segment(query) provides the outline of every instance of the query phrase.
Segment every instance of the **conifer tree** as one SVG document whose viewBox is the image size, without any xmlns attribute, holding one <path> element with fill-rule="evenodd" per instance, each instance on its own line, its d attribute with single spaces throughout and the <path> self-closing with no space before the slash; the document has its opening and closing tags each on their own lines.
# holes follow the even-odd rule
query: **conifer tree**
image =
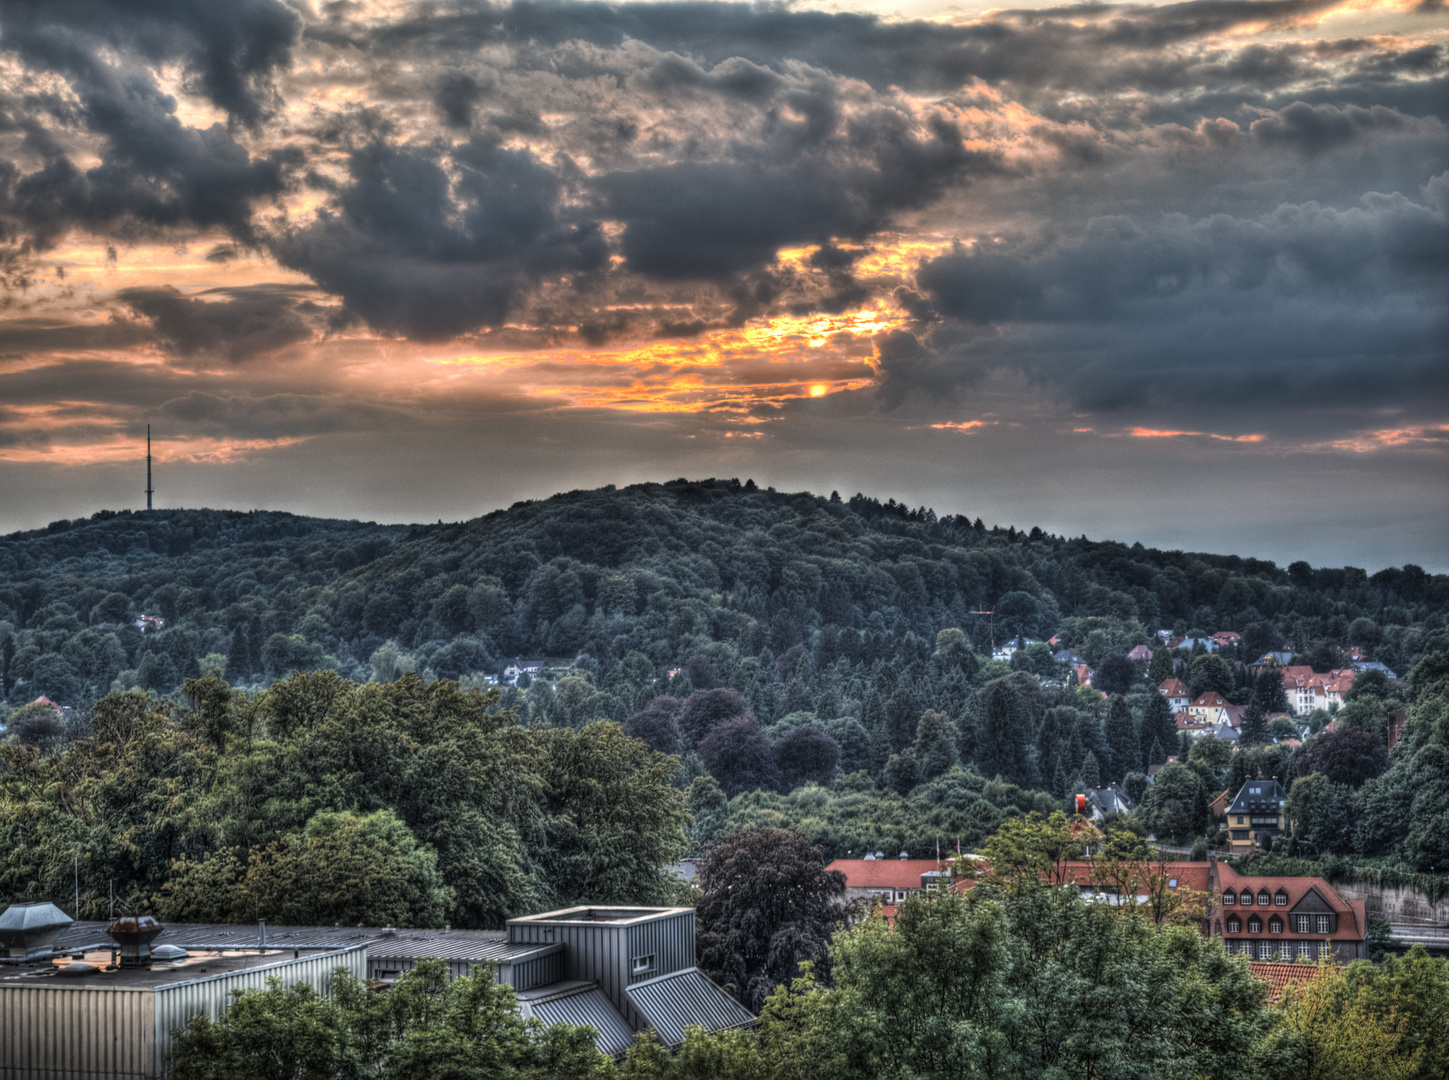
<svg viewBox="0 0 1449 1080">
<path fill-rule="evenodd" d="M 1239 739 L 1240 745 L 1245 746 L 1262 745 L 1268 741 L 1267 727 L 1264 710 L 1256 694 L 1244 712 Z"/>
<path fill-rule="evenodd" d="M 1110 701 L 1105 733 L 1110 755 L 1108 781 L 1120 781 L 1129 771 L 1140 770 L 1142 754 L 1141 745 L 1130 709 L 1123 695 L 1114 695 Z"/>
<path fill-rule="evenodd" d="M 1141 728 L 1141 738 L 1148 765 L 1164 763 L 1170 747 L 1174 747 L 1176 740 L 1176 729 L 1172 709 L 1165 696 L 1154 690 L 1144 710 Z"/>
<path fill-rule="evenodd" d="M 1082 770 L 1082 781 L 1088 789 L 1097 789 L 1102 786 L 1098 761 L 1096 755 L 1089 750 L 1083 763 Z"/>
</svg>

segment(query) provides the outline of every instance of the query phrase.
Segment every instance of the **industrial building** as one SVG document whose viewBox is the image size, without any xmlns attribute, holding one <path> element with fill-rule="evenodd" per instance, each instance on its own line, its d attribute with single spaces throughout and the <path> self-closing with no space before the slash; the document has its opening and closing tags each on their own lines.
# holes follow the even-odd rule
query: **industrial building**
<svg viewBox="0 0 1449 1080">
<path fill-rule="evenodd" d="M 695 968 L 695 917 L 692 908 L 575 908 L 510 920 L 505 931 L 202 924 L 160 924 L 146 917 L 104 922 L 73 922 L 52 904 L 15 905 L 0 914 L 0 1075 L 9 1080 L 56 1080 L 73 1077 L 155 1078 L 163 1075 L 172 1032 L 198 1013 L 218 1018 L 230 1002 L 232 990 L 262 989 L 271 975 L 328 993 L 335 967 L 385 988 L 423 959 L 443 959 L 455 978 L 490 964 L 497 980 L 512 987 L 525 1019 L 593 1026 L 601 1052 L 621 1055 L 640 1031 L 651 1027 L 666 1046 L 682 1043 L 687 1025 L 716 1030 L 753 1024 L 756 1018 Z"/>
</svg>

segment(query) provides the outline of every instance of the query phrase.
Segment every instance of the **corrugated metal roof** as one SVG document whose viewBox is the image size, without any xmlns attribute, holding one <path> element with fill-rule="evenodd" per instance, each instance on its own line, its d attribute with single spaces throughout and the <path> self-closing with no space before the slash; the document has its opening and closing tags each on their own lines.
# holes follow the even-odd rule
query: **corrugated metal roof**
<svg viewBox="0 0 1449 1080">
<path fill-rule="evenodd" d="M 593 1027 L 598 1033 L 596 1044 L 601 1052 L 611 1055 L 623 1054 L 634 1041 L 635 1035 L 601 990 L 595 985 L 572 993 L 531 1004 L 531 1013 L 546 1025 L 562 1023 Z"/>
<path fill-rule="evenodd" d="M 455 930 L 363 927 L 269 926 L 265 929 L 268 948 L 338 948 L 367 943 L 372 955 L 394 957 L 436 957 L 446 959 L 501 959 L 493 950 L 506 943 L 507 935 L 501 931 Z M 259 947 L 261 937 L 258 925 L 170 923 L 153 945 L 170 944 L 197 949 L 243 949 Z M 112 943 L 106 932 L 107 922 L 77 922 L 62 934 L 56 945 L 57 952 L 76 951 L 89 944 L 107 948 Z"/>
<path fill-rule="evenodd" d="M 664 1044 L 673 1046 L 683 1042 L 686 1027 L 693 1025 L 713 1031 L 754 1023 L 755 1017 L 696 968 L 630 985 L 625 994 L 655 1030 Z"/>
</svg>

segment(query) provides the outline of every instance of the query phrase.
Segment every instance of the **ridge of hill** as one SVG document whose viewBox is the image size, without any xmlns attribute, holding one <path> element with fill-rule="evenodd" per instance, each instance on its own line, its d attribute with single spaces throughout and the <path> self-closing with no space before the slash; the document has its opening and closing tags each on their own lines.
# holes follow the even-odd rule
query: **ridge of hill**
<svg viewBox="0 0 1449 1080">
<path fill-rule="evenodd" d="M 960 626 L 978 652 L 1019 633 L 1043 637 L 1055 632 L 1090 658 L 1151 641 L 1158 626 L 1203 632 L 1254 627 L 1250 646 L 1307 648 L 1319 639 L 1364 646 L 1401 672 L 1445 634 L 1449 579 L 1411 566 L 1369 574 L 1354 568 L 1279 567 L 1262 559 L 1174 551 L 1007 529 L 859 496 L 849 499 L 758 489 L 752 482 L 710 479 L 568 492 L 451 525 L 391 526 L 262 512 L 195 510 L 101 513 L 0 539 L 0 674 L 4 687 L 78 703 L 98 697 L 118 680 L 168 692 L 207 655 L 227 655 L 230 676 L 241 683 L 276 677 L 295 667 L 326 666 L 366 679 L 373 654 L 389 640 L 439 676 L 493 673 L 512 655 L 587 655 L 604 668 L 638 652 L 658 672 L 713 644 L 775 657 L 802 643 L 835 652 L 842 632 L 861 638 L 844 649 L 858 659 L 927 652 L 939 629 Z M 165 629 L 145 632 L 129 624 L 142 614 L 161 616 Z"/>
</svg>

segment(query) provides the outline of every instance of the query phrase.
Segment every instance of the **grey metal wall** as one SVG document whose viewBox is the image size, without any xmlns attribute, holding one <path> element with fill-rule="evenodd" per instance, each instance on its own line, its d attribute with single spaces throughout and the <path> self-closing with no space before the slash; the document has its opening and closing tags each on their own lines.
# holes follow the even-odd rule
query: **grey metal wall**
<svg viewBox="0 0 1449 1080">
<path fill-rule="evenodd" d="M 696 967 L 695 913 L 691 910 L 668 917 L 629 927 L 629 983 Z M 652 971 L 635 976 L 632 972 L 632 958 L 654 954 L 656 961 Z"/>
<path fill-rule="evenodd" d="M 334 968 L 343 967 L 359 980 L 367 976 L 367 950 L 365 944 L 343 951 L 318 954 L 264 964 L 248 970 L 226 973 L 158 988 L 154 992 L 154 1076 L 164 1075 L 166 1057 L 173 1047 L 173 1031 L 184 1026 L 191 1017 L 203 1014 L 217 1020 L 230 1005 L 232 991 L 264 990 L 270 977 L 279 977 L 285 987 L 305 982 L 324 995 L 330 994 Z"/>
<path fill-rule="evenodd" d="M 517 991 L 522 991 L 556 982 L 564 978 L 564 951 L 559 951 L 546 955 L 499 966 L 498 973 L 499 980 L 509 984 Z"/>
<path fill-rule="evenodd" d="M 155 1075 L 154 994 L 150 989 L 109 989 L 70 985 L 48 985 L 52 977 L 37 985 L 6 986 L 0 989 L 0 1076 L 8 1080 L 70 1080 L 74 1078 L 115 1078 L 119 1080 L 147 1080 Z"/>
<path fill-rule="evenodd" d="M 621 1011 L 630 1007 L 623 992 L 628 980 L 627 942 L 625 928 L 615 923 L 522 923 L 509 923 L 510 941 L 542 944 L 559 943 L 565 946 L 565 978 L 597 981 L 605 994 Z"/>
</svg>

